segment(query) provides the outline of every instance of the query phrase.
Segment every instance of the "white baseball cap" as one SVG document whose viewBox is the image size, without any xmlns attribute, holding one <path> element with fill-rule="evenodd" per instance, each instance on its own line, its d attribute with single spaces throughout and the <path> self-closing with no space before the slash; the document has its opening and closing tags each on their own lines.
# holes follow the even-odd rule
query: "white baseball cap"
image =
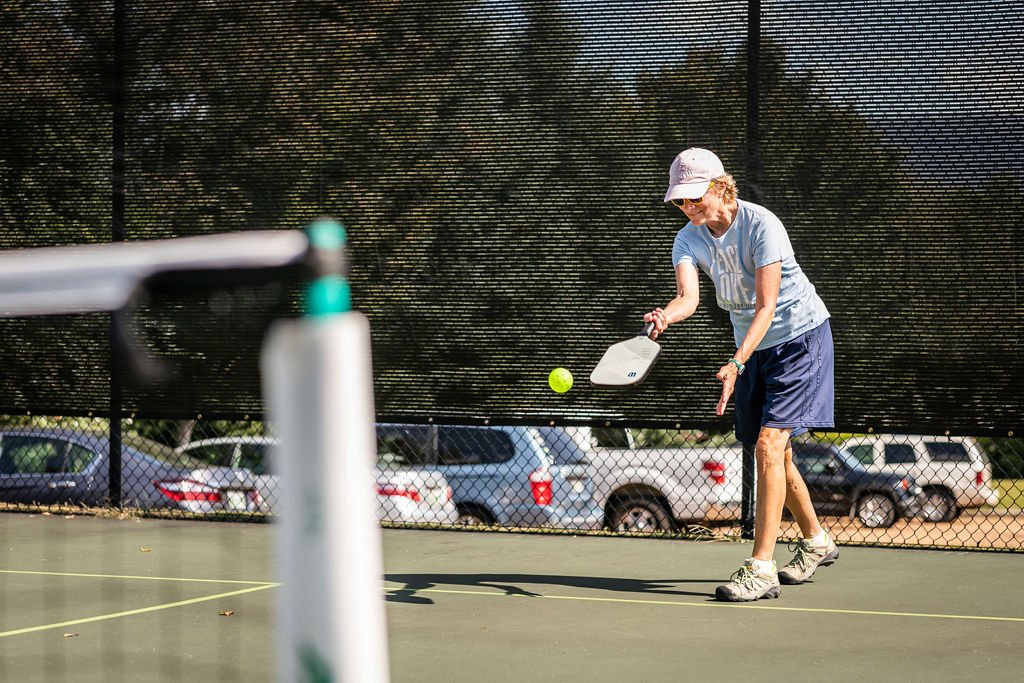
<svg viewBox="0 0 1024 683">
<path fill-rule="evenodd" d="M 724 167 L 718 156 L 709 150 L 701 148 L 690 148 L 680 153 L 671 164 L 669 175 L 669 188 L 665 196 L 664 202 L 686 198 L 691 199 L 702 197 L 709 188 L 712 180 L 725 175 Z"/>
</svg>

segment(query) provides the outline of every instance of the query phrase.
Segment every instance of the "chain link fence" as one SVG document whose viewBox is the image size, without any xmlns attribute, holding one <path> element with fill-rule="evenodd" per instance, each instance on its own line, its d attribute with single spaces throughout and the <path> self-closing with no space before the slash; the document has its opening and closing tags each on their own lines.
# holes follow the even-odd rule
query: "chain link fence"
<svg viewBox="0 0 1024 683">
<path fill-rule="evenodd" d="M 743 448 L 728 435 L 692 430 L 635 429 L 612 427 L 380 423 L 377 427 L 378 462 L 375 474 L 379 518 L 384 525 L 439 528 L 474 527 L 565 533 L 649 534 L 674 537 L 737 539 L 743 537 Z M 129 514 L 268 522 L 279 514 L 282 482 L 273 465 L 274 439 L 260 421 L 126 420 L 120 425 L 121 459 L 111 459 L 112 432 L 108 420 L 49 417 L 5 417 L 0 428 L 0 503 L 7 509 L 56 513 Z M 793 439 L 793 460 L 805 480 L 822 522 L 841 543 L 1021 551 L 1024 546 L 1024 445 L 1019 438 L 977 438 L 964 436 L 815 434 Z M 783 525 L 782 538 L 796 538 L 800 531 L 788 516 Z"/>
</svg>

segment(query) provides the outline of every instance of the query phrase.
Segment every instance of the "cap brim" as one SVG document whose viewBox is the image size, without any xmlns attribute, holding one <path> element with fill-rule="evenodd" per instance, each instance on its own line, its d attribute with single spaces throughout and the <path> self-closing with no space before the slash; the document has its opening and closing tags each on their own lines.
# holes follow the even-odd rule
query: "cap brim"
<svg viewBox="0 0 1024 683">
<path fill-rule="evenodd" d="M 691 199 L 702 197 L 710 188 L 711 180 L 687 183 L 683 183 L 671 186 L 665 196 L 663 201 L 667 202 L 686 198 Z"/>
</svg>

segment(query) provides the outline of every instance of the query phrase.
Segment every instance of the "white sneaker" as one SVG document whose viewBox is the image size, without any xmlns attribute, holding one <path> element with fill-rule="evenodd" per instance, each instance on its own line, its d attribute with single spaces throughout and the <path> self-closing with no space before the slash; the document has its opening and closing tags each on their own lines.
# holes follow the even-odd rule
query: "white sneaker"
<svg viewBox="0 0 1024 683">
<path fill-rule="evenodd" d="M 729 583 L 716 588 L 716 600 L 733 602 L 754 601 L 760 599 L 770 599 L 780 597 L 781 591 L 778 573 L 774 571 L 763 573 L 755 569 L 752 560 L 748 559 L 732 576 Z"/>
<path fill-rule="evenodd" d="M 819 566 L 828 566 L 834 563 L 839 557 L 839 550 L 829 535 L 827 535 L 827 542 L 819 546 L 813 545 L 809 539 L 801 539 L 790 545 L 790 549 L 795 551 L 795 557 L 777 574 L 782 584 L 793 585 L 803 583 L 811 578 Z"/>
</svg>

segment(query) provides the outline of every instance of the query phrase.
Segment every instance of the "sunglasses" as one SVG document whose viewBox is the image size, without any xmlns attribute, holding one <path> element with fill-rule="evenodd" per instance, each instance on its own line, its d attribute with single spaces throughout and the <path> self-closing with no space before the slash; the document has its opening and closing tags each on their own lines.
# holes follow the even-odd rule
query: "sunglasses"
<svg viewBox="0 0 1024 683">
<path fill-rule="evenodd" d="M 693 199 L 686 198 L 680 199 L 675 199 L 669 200 L 673 205 L 681 209 L 683 209 L 687 203 L 696 205 L 701 203 L 706 195 L 707 191 L 700 197 Z M 715 182 L 713 179 L 708 186 L 708 191 L 714 186 Z"/>
</svg>

